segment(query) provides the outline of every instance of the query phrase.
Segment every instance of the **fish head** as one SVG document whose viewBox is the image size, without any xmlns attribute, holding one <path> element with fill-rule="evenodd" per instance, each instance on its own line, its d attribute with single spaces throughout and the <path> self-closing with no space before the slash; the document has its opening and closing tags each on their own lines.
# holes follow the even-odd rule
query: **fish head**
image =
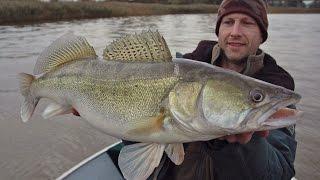
<svg viewBox="0 0 320 180">
<path fill-rule="evenodd" d="M 222 71 L 217 73 L 216 73 L 211 77 L 209 76 L 204 84 L 199 100 L 200 110 L 202 113 L 207 128 L 202 129 L 205 131 L 210 131 L 210 129 L 217 129 L 221 130 L 223 135 L 234 134 L 245 132 L 267 130 L 275 129 L 295 124 L 301 115 L 301 111 L 287 108 L 285 107 L 298 103 L 301 98 L 300 95 L 288 89 L 268 83 L 233 72 Z"/>
</svg>

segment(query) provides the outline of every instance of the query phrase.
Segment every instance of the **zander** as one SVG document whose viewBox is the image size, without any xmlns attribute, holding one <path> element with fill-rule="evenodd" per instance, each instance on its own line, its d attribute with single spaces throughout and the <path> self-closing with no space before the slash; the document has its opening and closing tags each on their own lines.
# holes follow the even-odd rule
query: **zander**
<svg viewBox="0 0 320 180">
<path fill-rule="evenodd" d="M 166 43 L 162 36 L 157 32 L 148 31 L 138 34 L 125 36 L 107 46 L 101 59 L 97 56 L 94 50 L 84 38 L 70 34 L 64 35 L 42 52 L 35 66 L 34 71 L 35 76 L 23 73 L 20 74 L 20 89 L 24 99 L 21 109 L 21 117 L 24 122 L 30 119 L 40 98 L 49 98 L 52 102 L 43 112 L 44 118 L 70 113 L 75 110 L 90 124 L 110 135 L 118 138 L 142 143 L 125 146 L 121 151 L 119 157 L 119 166 L 126 179 L 146 179 L 158 165 L 164 152 L 177 166 L 184 161 L 184 151 L 182 143 L 194 141 L 204 141 L 228 135 L 252 131 L 270 130 L 295 124 L 301 113 L 300 111 L 286 108 L 286 106 L 297 103 L 302 97 L 290 90 L 255 79 L 205 63 L 184 59 L 173 59 Z"/>
</svg>

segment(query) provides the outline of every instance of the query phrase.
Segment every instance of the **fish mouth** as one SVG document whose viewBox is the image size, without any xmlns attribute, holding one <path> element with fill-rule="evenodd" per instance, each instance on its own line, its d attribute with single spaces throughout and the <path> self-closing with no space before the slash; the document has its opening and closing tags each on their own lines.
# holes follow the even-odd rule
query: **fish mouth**
<svg viewBox="0 0 320 180">
<path fill-rule="evenodd" d="M 289 126 L 295 124 L 299 120 L 303 113 L 304 112 L 295 109 L 285 108 L 280 108 L 261 124 L 261 125 L 271 127 L 276 127 L 276 128 L 280 127 L 284 127 Z"/>
<path fill-rule="evenodd" d="M 270 107 L 257 121 L 259 126 L 262 126 L 263 131 L 268 129 L 268 130 L 285 127 L 296 124 L 297 121 L 299 120 L 303 113 L 302 111 L 295 109 L 288 108 L 287 106 L 293 105 L 297 104 L 300 100 L 300 98 L 292 98 L 294 99 L 290 99 L 283 101 L 281 101 Z"/>
</svg>

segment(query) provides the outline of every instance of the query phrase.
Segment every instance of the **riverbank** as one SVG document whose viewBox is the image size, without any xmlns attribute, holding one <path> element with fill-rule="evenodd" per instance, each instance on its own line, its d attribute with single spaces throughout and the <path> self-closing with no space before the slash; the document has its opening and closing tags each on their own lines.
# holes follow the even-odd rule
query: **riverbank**
<svg viewBox="0 0 320 180">
<path fill-rule="evenodd" d="M 62 21 L 84 19 L 103 18 L 114 17 L 137 16 L 157 15 L 170 14 L 189 14 L 212 13 L 217 13 L 218 5 L 198 4 L 186 4 L 182 5 L 170 4 L 140 3 L 118 2 L 53 2 L 51 3 L 32 0 L 27 1 L 11 0 L 2 0 L 0 3 L 0 25 L 5 25 L 28 24 L 45 22 Z M 269 9 L 270 13 L 320 13 L 320 8 L 316 9 L 296 8 L 282 8 L 270 7 Z"/>
<path fill-rule="evenodd" d="M 88 19 L 99 18 L 118 17 L 135 16 L 152 15 L 175 14 L 205 13 L 213 13 L 217 11 L 217 6 L 203 4 L 175 5 L 148 3 L 109 2 L 58 2 L 50 3 L 35 1 L 28 2 L 16 1 L 0 1 L 0 25 L 11 24 L 25 24 L 42 22 L 46 22 L 66 20 Z"/>
</svg>

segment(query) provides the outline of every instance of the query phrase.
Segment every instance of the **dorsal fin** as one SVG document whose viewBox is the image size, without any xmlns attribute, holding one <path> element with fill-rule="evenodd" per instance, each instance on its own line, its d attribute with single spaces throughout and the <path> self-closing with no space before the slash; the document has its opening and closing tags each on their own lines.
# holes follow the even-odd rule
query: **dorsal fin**
<svg viewBox="0 0 320 180">
<path fill-rule="evenodd" d="M 69 62 L 75 60 L 84 58 L 97 57 L 97 56 L 93 48 L 87 41 L 84 37 L 78 36 L 73 35 L 75 34 L 69 33 L 64 35 L 56 40 L 48 47 L 42 52 L 37 60 L 36 64 L 34 68 L 34 74 L 39 74 L 47 72 L 56 67 L 67 62 Z"/>
<path fill-rule="evenodd" d="M 104 60 L 123 61 L 127 61 L 135 62 L 133 61 L 154 62 L 161 62 L 172 61 L 172 57 L 169 49 L 166 43 L 164 38 L 162 37 L 158 31 L 153 32 L 149 30 L 150 31 L 144 31 L 139 34 L 127 35 L 117 40 L 106 46 L 103 53 Z"/>
</svg>

